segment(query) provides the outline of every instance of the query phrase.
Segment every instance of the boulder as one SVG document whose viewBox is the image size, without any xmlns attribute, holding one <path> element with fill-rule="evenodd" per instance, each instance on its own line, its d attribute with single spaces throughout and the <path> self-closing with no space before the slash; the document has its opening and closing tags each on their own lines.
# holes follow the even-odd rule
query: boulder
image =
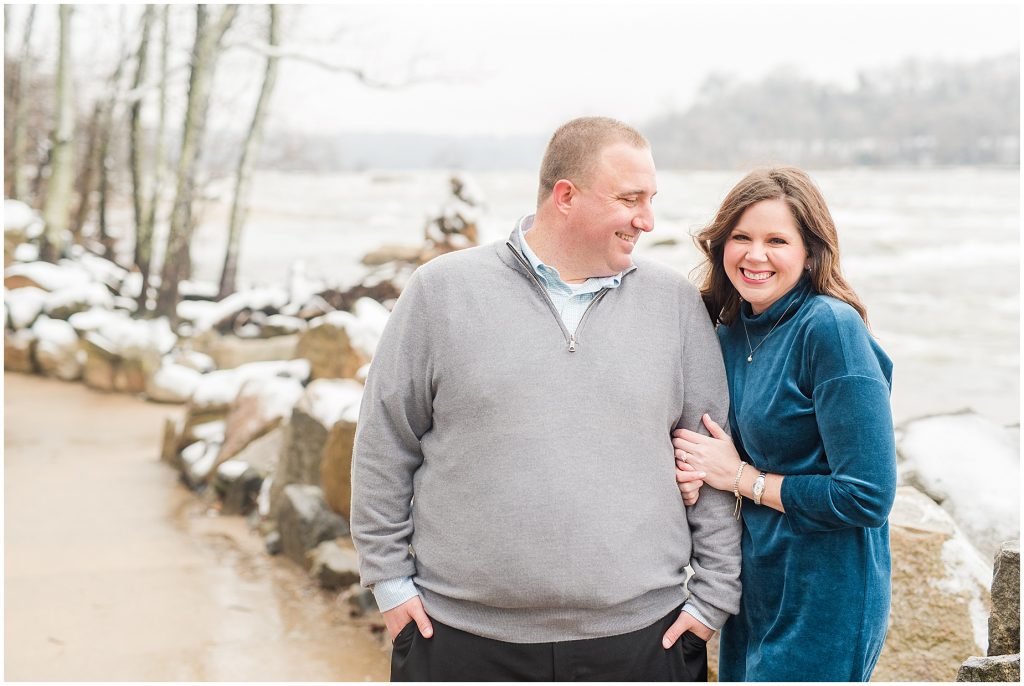
<svg viewBox="0 0 1024 686">
<path fill-rule="evenodd" d="M 30 286 L 39 288 L 48 292 L 53 292 L 65 288 L 74 287 L 85 288 L 91 281 L 90 276 L 84 270 L 73 265 L 69 267 L 67 261 L 62 261 L 61 265 L 41 261 L 16 263 L 5 269 L 4 278 L 4 287 L 8 289 L 16 289 Z"/>
<path fill-rule="evenodd" d="M 259 335 L 262 338 L 270 338 L 299 333 L 305 330 L 308 326 L 306 320 L 298 317 L 279 314 L 267 316 L 261 323 Z"/>
<path fill-rule="evenodd" d="M 369 361 L 370 356 L 358 349 L 353 340 L 361 326 L 357 318 L 352 313 L 337 311 L 323 316 L 312 321 L 308 330 L 300 336 L 295 352 L 297 356 L 310 361 L 312 379 L 350 378 L 354 379 L 358 369 Z"/>
<path fill-rule="evenodd" d="M 321 543 L 307 553 L 310 574 L 324 589 L 335 590 L 348 587 L 359 581 L 358 557 L 354 549 L 341 545 L 335 540 L 329 540 Z"/>
<path fill-rule="evenodd" d="M 993 559 L 1003 542 L 1020 539 L 1020 503 L 1019 480 L 1020 469 L 1019 428 L 1006 428 L 972 411 L 955 414 L 931 416 L 913 420 L 902 425 L 898 445 L 901 473 L 906 484 L 917 488 L 943 507 L 970 538 L 973 544 L 986 559 Z M 965 459 L 972 465 L 970 470 L 961 469 Z M 963 446 L 969 446 L 970 454 L 965 454 Z"/>
<path fill-rule="evenodd" d="M 23 329 L 15 332 L 5 329 L 4 334 L 5 345 L 4 350 L 4 370 L 27 373 L 34 373 L 36 369 L 34 358 L 34 350 L 36 343 L 36 338 L 30 329 Z"/>
<path fill-rule="evenodd" d="M 67 319 L 74 314 L 95 308 L 100 309 L 113 309 L 113 296 L 107 287 L 99 283 L 92 282 L 86 284 L 66 287 L 50 293 L 44 304 L 44 310 L 48 316 L 57 319 Z"/>
<path fill-rule="evenodd" d="M 30 327 L 42 312 L 48 293 L 41 289 L 34 287 L 26 287 L 13 290 L 6 290 L 4 294 L 4 302 L 7 313 L 7 322 L 11 329 L 18 330 Z"/>
<path fill-rule="evenodd" d="M 422 249 L 421 245 L 404 245 L 391 244 L 384 245 L 366 254 L 361 260 L 362 264 L 368 266 L 377 266 L 396 261 L 411 263 L 418 263 L 420 254 Z"/>
<path fill-rule="evenodd" d="M 81 350 L 78 336 L 72 326 L 65 321 L 41 315 L 32 326 L 32 331 L 36 340 L 35 353 L 36 365 L 41 372 L 49 376 L 54 376 L 66 381 L 72 381 L 81 378 L 83 371 L 84 355 Z"/>
<path fill-rule="evenodd" d="M 987 642 L 988 588 L 991 578 L 991 570 L 945 511 L 921 492 L 911 487 L 899 487 L 889 520 L 892 557 L 892 603 L 888 635 L 872 679 L 876 681 L 949 681 L 955 678 L 964 656 L 979 654 Z"/>
<path fill-rule="evenodd" d="M 244 462 L 266 478 L 275 472 L 283 444 L 284 428 L 277 428 L 254 440 L 237 454 L 234 459 Z"/>
<path fill-rule="evenodd" d="M 351 481 L 352 455 L 357 422 L 342 419 L 335 423 L 329 432 L 325 445 L 321 465 L 320 480 L 326 500 L 332 509 L 347 519 L 350 519 L 351 499 Z"/>
<path fill-rule="evenodd" d="M 200 440 L 185 447 L 181 452 L 182 475 L 187 484 L 194 489 L 198 489 L 205 484 L 207 477 L 213 469 L 220 446 L 218 442 Z"/>
<path fill-rule="evenodd" d="M 222 335 L 211 329 L 191 339 L 194 348 L 212 358 L 217 368 L 222 370 L 233 369 L 252 363 L 288 360 L 297 357 L 296 349 L 300 339 L 298 334 L 283 335 L 270 338 L 240 338 L 234 335 Z"/>
<path fill-rule="evenodd" d="M 959 670 L 956 677 L 956 682 L 1020 682 L 1020 654 L 986 657 L 972 657 L 965 661 Z"/>
<path fill-rule="evenodd" d="M 283 448 L 270 493 L 270 513 L 273 518 L 278 510 L 283 491 L 289 484 L 307 484 L 320 486 L 321 465 L 330 429 L 342 418 L 356 422 L 363 386 L 356 381 L 321 379 L 311 382 L 292 411 L 290 419 L 285 429 Z"/>
<path fill-rule="evenodd" d="M 214 472 L 213 484 L 216 492 L 222 503 L 221 513 L 227 515 L 243 515 L 255 509 L 256 502 L 264 477 L 260 472 L 241 460 L 229 460 L 220 464 Z"/>
<path fill-rule="evenodd" d="M 280 426 L 291 414 L 293 407 L 303 393 L 303 386 L 299 381 L 293 378 L 268 377 L 251 379 L 244 383 L 231 407 L 226 419 L 225 440 L 221 450 L 219 461 L 225 461 L 233 457 L 254 440 Z"/>
<path fill-rule="evenodd" d="M 360 617 L 370 613 L 378 613 L 379 609 L 375 598 L 370 590 L 363 588 L 358 584 L 353 584 L 345 593 L 350 610 L 350 614 L 356 617 Z"/>
<path fill-rule="evenodd" d="M 281 537 L 282 552 L 301 566 L 308 569 L 308 559 L 306 553 L 325 541 L 348 535 L 349 529 L 346 521 L 339 515 L 330 510 L 323 498 L 322 492 L 317 486 L 292 484 L 283 489 L 280 507 L 277 515 L 278 531 Z"/>
<path fill-rule="evenodd" d="M 156 402 L 167 403 L 187 403 L 199 384 L 202 374 L 188 367 L 170 362 L 165 358 L 163 363 L 159 369 L 145 380 L 145 393 L 148 399 Z"/>
<path fill-rule="evenodd" d="M 171 417 L 165 418 L 160 457 L 162 462 L 169 464 L 177 469 L 181 468 L 178 452 L 180 440 L 180 428 L 179 421 Z"/>
<path fill-rule="evenodd" d="M 989 618 L 989 642 L 987 655 L 991 656 L 1019 654 L 1020 650 L 1020 549 L 1019 540 L 1005 543 L 996 557 L 991 590 L 992 612 Z"/>
<path fill-rule="evenodd" d="M 85 353 L 85 359 L 83 371 L 84 382 L 88 386 L 95 389 L 105 391 L 113 391 L 115 371 L 118 361 L 118 356 L 109 346 L 109 342 L 93 333 L 89 333 L 80 340 L 82 349 Z"/>
</svg>

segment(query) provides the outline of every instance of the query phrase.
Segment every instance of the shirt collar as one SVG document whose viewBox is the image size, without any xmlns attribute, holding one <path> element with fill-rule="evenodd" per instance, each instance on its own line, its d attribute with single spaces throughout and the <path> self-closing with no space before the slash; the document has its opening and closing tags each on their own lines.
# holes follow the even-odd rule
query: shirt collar
<svg viewBox="0 0 1024 686">
<path fill-rule="evenodd" d="M 608 277 L 591 277 L 581 284 L 567 284 L 561 278 L 557 269 L 543 263 L 537 255 L 533 252 L 525 238 L 525 234 L 532 226 L 536 216 L 531 214 L 524 217 L 518 222 L 517 229 L 519 242 L 523 256 L 527 259 L 537 276 L 546 282 L 553 281 L 564 286 L 575 295 L 586 293 L 595 292 L 604 288 L 615 288 L 619 286 L 624 272 Z"/>
</svg>

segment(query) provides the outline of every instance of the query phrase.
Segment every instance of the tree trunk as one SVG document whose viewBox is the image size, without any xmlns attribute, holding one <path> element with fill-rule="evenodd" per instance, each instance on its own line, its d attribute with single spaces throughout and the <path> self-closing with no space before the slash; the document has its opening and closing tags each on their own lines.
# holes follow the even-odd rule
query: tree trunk
<svg viewBox="0 0 1024 686">
<path fill-rule="evenodd" d="M 82 165 L 77 184 L 79 201 L 72 227 L 72 232 L 74 236 L 80 237 L 92 204 L 91 200 L 95 179 L 95 171 L 99 163 L 99 130 L 102 117 L 102 105 L 97 102 L 90 118 L 86 155 Z"/>
<path fill-rule="evenodd" d="M 49 180 L 43 212 L 45 228 L 40 254 L 42 259 L 54 262 L 60 257 L 64 249 L 64 234 L 68 228 L 70 204 L 74 171 L 73 160 L 73 137 L 74 127 L 73 104 L 71 95 L 70 40 L 72 6 L 63 3 L 59 8 L 59 45 L 56 80 L 57 88 L 57 121 L 53 136 L 52 161 L 52 172 Z"/>
<path fill-rule="evenodd" d="M 25 98 L 23 86 L 29 68 L 31 37 L 37 5 L 31 5 L 24 31 L 21 53 L 13 80 L 11 91 L 13 110 L 11 128 L 10 151 L 8 156 L 10 187 L 7 195 L 27 202 L 29 191 L 28 179 L 25 170 L 25 143 L 26 115 Z"/>
<path fill-rule="evenodd" d="M 149 234 L 152 228 L 146 225 L 148 214 L 145 204 L 146 189 L 143 161 L 144 132 L 141 117 L 144 98 L 140 96 L 132 103 L 130 110 L 130 147 L 129 151 L 132 189 L 133 208 L 136 230 L 133 262 L 144 272 L 148 271 L 148 255 L 143 257 L 144 245 L 150 241 Z M 132 89 L 138 89 L 145 80 L 149 39 L 154 11 L 153 5 L 145 5 L 142 21 L 142 31 L 136 58 L 136 68 Z"/>
<path fill-rule="evenodd" d="M 268 103 L 273 93 L 276 81 L 278 57 L 273 54 L 273 49 L 279 45 L 278 24 L 278 6 L 271 4 L 268 8 L 268 40 L 272 50 L 268 56 L 264 79 L 240 158 L 237 170 L 235 191 L 230 215 L 228 243 L 219 288 L 219 298 L 223 298 L 235 291 L 238 256 L 242 232 L 248 211 L 248 201 L 251 188 L 252 172 L 261 144 Z"/>
<path fill-rule="evenodd" d="M 192 208 L 200 143 L 204 132 L 209 102 L 209 94 L 222 37 L 237 13 L 237 5 L 226 5 L 215 25 L 207 26 L 207 9 L 205 5 L 197 5 L 196 36 L 193 52 L 181 150 L 178 162 L 175 199 L 172 210 L 157 303 L 157 313 L 170 319 L 173 324 L 177 322 L 178 283 L 189 276 L 191 264 L 189 250 L 193 223 Z"/>
<path fill-rule="evenodd" d="M 156 214 L 160 203 L 165 173 L 165 142 L 168 66 L 170 50 L 170 5 L 164 5 L 162 10 L 161 25 L 161 51 L 160 55 L 158 109 L 159 113 L 155 139 L 154 159 L 152 169 L 153 182 L 151 186 L 147 212 L 142 225 L 137 232 L 136 247 L 136 262 L 142 275 L 141 289 L 138 298 L 138 313 L 149 316 L 149 292 L 153 254 L 153 241 L 156 223 Z"/>
</svg>

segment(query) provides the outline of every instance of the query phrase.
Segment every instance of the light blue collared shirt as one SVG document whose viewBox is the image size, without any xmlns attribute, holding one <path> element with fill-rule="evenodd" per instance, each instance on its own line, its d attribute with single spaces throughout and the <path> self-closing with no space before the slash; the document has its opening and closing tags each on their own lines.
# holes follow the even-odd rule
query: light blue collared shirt
<svg viewBox="0 0 1024 686">
<path fill-rule="evenodd" d="M 543 263 L 530 247 L 525 237 L 526 232 L 532 227 L 535 215 L 528 215 L 520 220 L 517 226 L 523 256 L 528 260 L 559 313 L 567 329 L 571 332 L 575 331 L 587 308 L 598 292 L 605 288 L 616 288 L 621 284 L 622 273 L 607 277 L 591 277 L 581 284 L 569 284 L 563 281 L 557 269 Z"/>
</svg>

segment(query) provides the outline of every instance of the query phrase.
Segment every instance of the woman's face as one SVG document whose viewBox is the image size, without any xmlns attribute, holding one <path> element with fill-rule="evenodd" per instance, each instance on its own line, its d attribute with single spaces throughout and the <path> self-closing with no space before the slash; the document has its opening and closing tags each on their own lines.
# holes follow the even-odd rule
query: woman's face
<svg viewBox="0 0 1024 686">
<path fill-rule="evenodd" d="M 724 248 L 723 263 L 726 274 L 742 298 L 750 303 L 755 314 L 761 313 L 794 287 L 803 273 L 808 257 L 807 250 L 795 220 L 786 202 L 782 198 L 757 202 L 746 209 L 729 235 Z"/>
</svg>

